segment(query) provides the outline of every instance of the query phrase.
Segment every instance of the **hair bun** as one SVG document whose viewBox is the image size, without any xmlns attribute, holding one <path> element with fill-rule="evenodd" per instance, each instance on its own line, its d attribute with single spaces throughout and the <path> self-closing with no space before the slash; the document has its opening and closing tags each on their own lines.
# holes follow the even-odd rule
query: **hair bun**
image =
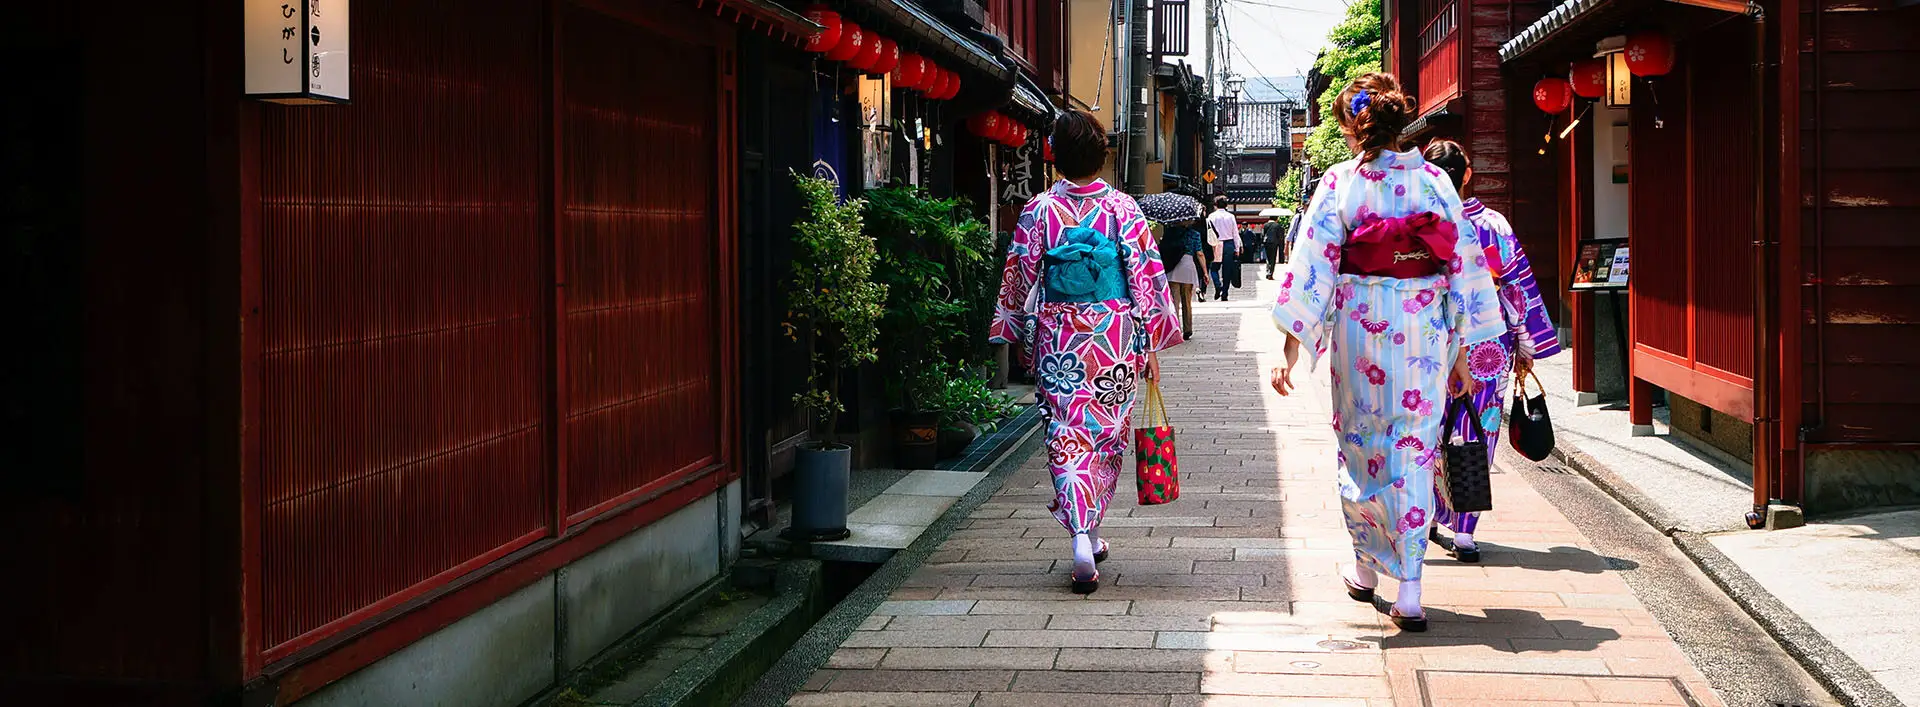
<svg viewBox="0 0 1920 707">
<path fill-rule="evenodd" d="M 1401 90 L 1397 80 L 1391 73 L 1370 72 L 1354 80 L 1336 97 L 1335 105 L 1340 125 L 1360 143 L 1362 164 L 1376 159 L 1381 152 L 1400 144 L 1401 134 L 1410 122 L 1414 110 L 1412 101 Z"/>
</svg>

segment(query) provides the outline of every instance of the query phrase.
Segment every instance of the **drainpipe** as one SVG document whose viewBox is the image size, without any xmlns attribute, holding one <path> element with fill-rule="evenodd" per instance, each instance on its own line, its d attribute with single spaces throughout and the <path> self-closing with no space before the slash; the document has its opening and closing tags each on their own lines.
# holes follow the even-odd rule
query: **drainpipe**
<svg viewBox="0 0 1920 707">
<path fill-rule="evenodd" d="M 1767 507 L 1772 499 L 1777 473 L 1774 454 L 1778 437 L 1775 387 L 1777 375 L 1777 346 L 1770 324 L 1773 320 L 1774 291 L 1769 276 L 1773 247 L 1767 227 L 1767 173 L 1765 169 L 1767 112 L 1764 99 L 1766 95 L 1766 19 L 1764 10 L 1756 1 L 1748 5 L 1748 13 L 1753 22 L 1752 98 L 1753 106 L 1752 124 L 1755 158 L 1763 162 L 1754 171 L 1753 191 L 1754 345 L 1754 398 L 1753 509 L 1745 516 L 1748 527 L 1756 530 L 1765 527 Z"/>
<path fill-rule="evenodd" d="M 1131 0 L 1132 15 L 1128 29 L 1129 43 L 1129 80 L 1125 99 L 1129 114 L 1127 170 L 1124 180 L 1126 192 L 1136 196 L 1146 193 L 1146 167 L 1150 150 L 1146 94 L 1153 68 L 1150 57 L 1149 15 L 1149 0 Z"/>
</svg>

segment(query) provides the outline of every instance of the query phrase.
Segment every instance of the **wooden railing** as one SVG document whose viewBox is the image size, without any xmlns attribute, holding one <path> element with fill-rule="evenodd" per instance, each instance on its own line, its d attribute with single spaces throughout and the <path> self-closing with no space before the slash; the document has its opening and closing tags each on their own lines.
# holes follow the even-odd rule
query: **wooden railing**
<svg viewBox="0 0 1920 707">
<path fill-rule="evenodd" d="M 1461 33 L 1458 26 L 1458 5 L 1453 2 L 1438 3 L 1431 0 L 1422 3 L 1425 22 L 1419 36 L 1418 82 L 1416 87 L 1419 98 L 1419 111 L 1423 114 L 1447 102 L 1459 94 L 1461 87 Z"/>
</svg>

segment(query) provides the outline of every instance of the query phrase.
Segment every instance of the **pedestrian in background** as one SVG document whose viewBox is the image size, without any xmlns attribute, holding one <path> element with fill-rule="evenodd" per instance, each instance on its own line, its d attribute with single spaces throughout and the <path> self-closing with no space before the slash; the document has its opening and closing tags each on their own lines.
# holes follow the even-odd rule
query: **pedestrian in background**
<svg viewBox="0 0 1920 707">
<path fill-rule="evenodd" d="M 1224 196 L 1216 196 L 1213 201 L 1215 209 L 1207 218 L 1209 244 L 1214 256 L 1208 268 L 1214 282 L 1216 298 L 1221 301 L 1227 301 L 1229 297 L 1229 287 L 1240 287 L 1237 260 L 1238 233 L 1233 215 L 1227 209 L 1228 199 Z"/>
<path fill-rule="evenodd" d="M 1017 221 L 989 338 L 995 344 L 1031 340 L 1038 398 L 1045 424 L 1048 459 L 1055 495 L 1048 508 L 1071 535 L 1071 589 L 1078 594 L 1093 593 L 1099 586 L 1098 562 L 1107 556 L 1108 544 L 1099 537 L 1099 527 L 1116 488 L 1132 426 L 1130 419 L 1139 377 L 1158 378 L 1157 352 L 1183 342 L 1181 326 L 1172 308 L 1166 274 L 1147 222 L 1134 199 L 1098 178 L 1108 159 L 1106 128 L 1093 116 L 1077 109 L 1060 115 L 1049 138 L 1058 171 L 1065 177 L 1027 203 Z"/>
<path fill-rule="evenodd" d="M 1179 312 L 1184 338 L 1191 339 L 1194 335 L 1192 308 L 1195 291 L 1204 281 L 1204 268 L 1200 263 L 1201 237 L 1193 219 L 1160 225 L 1159 251 L 1163 265 L 1167 270 L 1171 298 L 1174 306 Z"/>
<path fill-rule="evenodd" d="M 1262 227 L 1266 261 L 1266 279 L 1271 281 L 1276 267 L 1284 258 L 1283 246 L 1285 239 L 1285 229 L 1280 223 L 1277 217 L 1270 216 L 1268 222 Z"/>
<path fill-rule="evenodd" d="M 1330 168 L 1302 218 L 1307 222 L 1287 268 L 1273 311 L 1274 322 L 1286 335 L 1284 368 L 1273 369 L 1271 384 L 1282 396 L 1292 392 L 1292 371 L 1307 344 L 1315 367 L 1323 355 L 1330 362 L 1341 504 L 1358 565 L 1342 574 L 1350 598 L 1372 603 L 1382 573 L 1401 582 L 1388 616 L 1404 631 L 1424 631 L 1428 625 L 1421 603 L 1421 581 L 1435 507 L 1435 476 L 1442 445 L 1442 423 L 1452 390 L 1464 394 L 1474 388 L 1465 353 L 1474 345 L 1497 339 L 1505 332 L 1492 280 L 1452 183 L 1417 150 L 1398 151 L 1402 132 L 1411 118 L 1412 104 L 1390 74 L 1368 73 L 1348 84 L 1331 103 L 1349 148 L 1361 156 Z"/>
<path fill-rule="evenodd" d="M 1491 463 L 1502 427 L 1502 405 L 1513 381 L 1530 373 L 1535 360 L 1556 355 L 1561 349 L 1525 252 L 1506 218 L 1471 196 L 1473 174 L 1471 157 L 1454 141 L 1440 140 L 1430 143 L 1423 154 L 1428 162 L 1444 171 L 1463 198 L 1463 213 L 1472 226 L 1479 253 L 1484 253 L 1498 292 L 1505 332 L 1500 338 L 1475 345 L 1468 354 L 1472 376 L 1484 384 L 1473 399 L 1472 413 L 1480 416 Z M 1475 563 L 1481 558 L 1474 537 L 1480 513 L 1453 513 L 1440 497 L 1435 529 L 1430 536 L 1463 563 Z M 1455 533 L 1451 539 L 1443 537 L 1437 528 L 1443 525 Z M 1457 426 L 1471 436 L 1471 426 Z"/>
</svg>

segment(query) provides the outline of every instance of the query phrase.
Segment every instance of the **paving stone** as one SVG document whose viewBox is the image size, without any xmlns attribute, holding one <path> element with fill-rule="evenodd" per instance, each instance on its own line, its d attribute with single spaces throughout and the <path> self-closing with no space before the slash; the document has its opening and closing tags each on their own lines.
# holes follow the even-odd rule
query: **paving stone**
<svg viewBox="0 0 1920 707">
<path fill-rule="evenodd" d="M 1433 624 L 1426 634 L 1401 634 L 1375 606 L 1349 601 L 1337 573 L 1354 558 L 1337 496 L 1324 373 L 1304 377 L 1300 394 L 1282 399 L 1260 386 L 1256 373 L 1276 361 L 1280 342 L 1259 300 L 1207 306 L 1202 338 L 1162 354 L 1165 391 L 1182 434 L 1183 498 L 1169 505 L 1137 507 L 1123 484 L 1102 529 L 1114 548 L 1100 591 L 1089 597 L 1067 593 L 1070 538 L 1045 509 L 1054 496 L 1042 454 L 1029 457 L 849 639 L 795 699 L 797 704 L 1146 705 L 1157 707 L 1415 707 L 1423 688 L 1431 692 L 1431 707 L 1472 704 L 1481 707 L 1665 704 L 1673 683 L 1662 680 L 1619 681 L 1625 676 L 1672 676 L 1691 686 L 1702 680 L 1604 556 L 1520 475 L 1501 471 L 1493 477 L 1502 517 L 1481 532 L 1484 562 L 1466 566 L 1435 550 L 1428 557 L 1425 589 Z M 965 479 L 912 473 L 888 493 L 906 497 L 955 490 Z M 1711 690 L 1700 686 L 1695 697 L 1703 707 L 1719 707 Z M 1222 365 L 1249 370 L 1243 378 L 1221 374 Z"/>
</svg>

